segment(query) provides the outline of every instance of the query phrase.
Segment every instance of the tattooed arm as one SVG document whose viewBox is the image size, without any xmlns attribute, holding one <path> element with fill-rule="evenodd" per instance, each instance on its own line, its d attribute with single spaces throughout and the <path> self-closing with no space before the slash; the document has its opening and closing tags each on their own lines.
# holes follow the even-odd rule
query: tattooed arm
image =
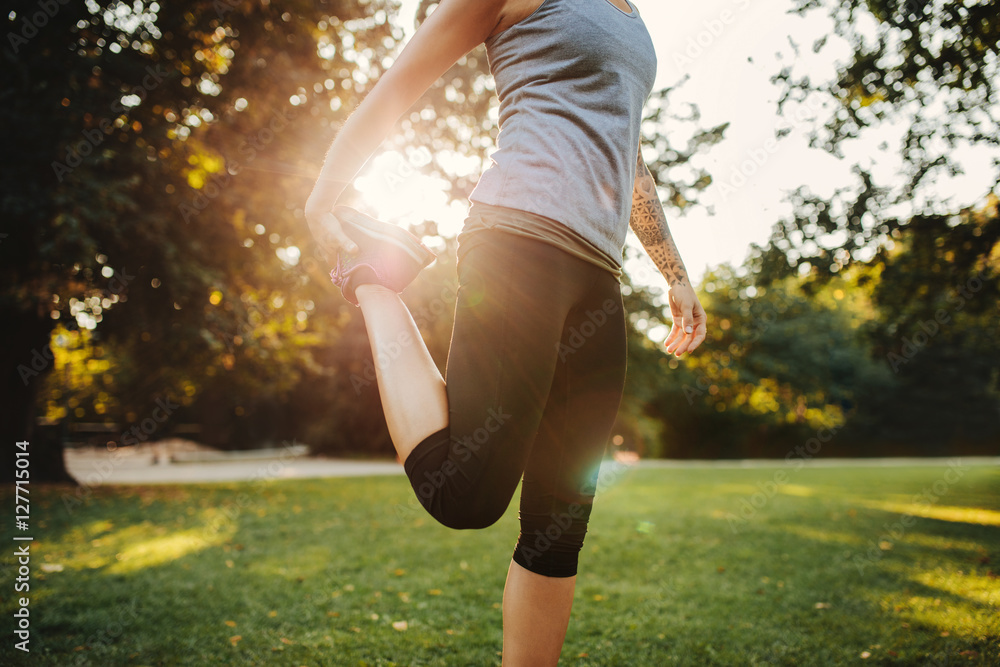
<svg viewBox="0 0 1000 667">
<path fill-rule="evenodd" d="M 668 226 L 653 178 L 642 158 L 640 149 L 637 159 L 630 226 L 642 244 L 645 250 L 666 280 L 668 287 L 668 299 L 674 324 L 665 342 L 667 352 L 680 356 L 697 348 L 706 337 L 706 314 L 699 301 Z"/>
<path fill-rule="evenodd" d="M 663 209 L 656 190 L 655 182 L 640 154 L 637 160 L 630 225 L 651 259 L 666 279 L 669 287 L 688 285 L 690 281 L 686 270 L 668 227 Z"/>
</svg>

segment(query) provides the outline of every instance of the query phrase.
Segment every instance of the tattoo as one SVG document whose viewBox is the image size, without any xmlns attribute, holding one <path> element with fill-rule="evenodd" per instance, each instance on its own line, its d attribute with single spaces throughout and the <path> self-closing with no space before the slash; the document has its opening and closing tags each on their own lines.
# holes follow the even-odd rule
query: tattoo
<svg viewBox="0 0 1000 667">
<path fill-rule="evenodd" d="M 665 215 L 655 187 L 655 183 L 639 152 L 637 160 L 630 225 L 651 259 L 666 279 L 669 286 L 686 286 L 688 282 L 687 272 L 668 227 Z"/>
</svg>

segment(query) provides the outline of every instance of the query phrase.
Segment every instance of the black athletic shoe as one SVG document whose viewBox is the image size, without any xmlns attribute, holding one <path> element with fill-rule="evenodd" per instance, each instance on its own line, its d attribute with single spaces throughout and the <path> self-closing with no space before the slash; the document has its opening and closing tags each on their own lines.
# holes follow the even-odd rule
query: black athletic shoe
<svg viewBox="0 0 1000 667">
<path fill-rule="evenodd" d="M 338 255 L 337 265 L 330 275 L 333 282 L 340 288 L 345 298 L 354 305 L 358 305 L 355 291 L 358 285 L 375 283 L 384 286 L 398 293 L 403 291 L 421 270 L 433 262 L 437 258 L 416 236 L 397 226 L 377 220 L 346 206 L 336 206 L 333 211 L 344 231 L 358 245 L 358 253 L 353 256 Z"/>
</svg>

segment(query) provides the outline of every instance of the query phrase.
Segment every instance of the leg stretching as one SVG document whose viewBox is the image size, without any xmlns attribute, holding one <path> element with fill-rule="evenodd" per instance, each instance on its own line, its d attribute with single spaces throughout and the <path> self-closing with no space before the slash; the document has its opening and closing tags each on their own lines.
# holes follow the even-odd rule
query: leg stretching
<svg viewBox="0 0 1000 667">
<path fill-rule="evenodd" d="M 400 460 L 405 461 L 416 445 L 428 436 L 446 427 L 448 423 L 448 402 L 444 380 L 431 356 L 409 311 L 397 293 L 378 285 L 364 284 L 357 288 L 356 293 L 365 321 L 376 369 L 376 378 L 389 432 Z"/>
</svg>

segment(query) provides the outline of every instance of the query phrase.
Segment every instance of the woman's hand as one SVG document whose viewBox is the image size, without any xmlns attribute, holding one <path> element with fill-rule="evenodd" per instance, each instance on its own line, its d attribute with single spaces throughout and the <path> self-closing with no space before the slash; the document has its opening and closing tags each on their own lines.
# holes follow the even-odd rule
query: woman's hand
<svg viewBox="0 0 1000 667">
<path fill-rule="evenodd" d="M 355 252 L 356 246 L 345 234 L 332 211 L 340 194 L 382 142 L 403 113 L 413 105 L 428 88 L 462 57 L 484 41 L 487 37 L 513 21 L 519 14 L 510 11 L 507 0 L 442 0 L 413 36 L 390 68 L 384 73 L 353 114 L 349 116 L 340 129 L 305 208 L 307 223 L 323 254 L 332 262 L 340 252 Z"/>
<path fill-rule="evenodd" d="M 326 205 L 317 201 L 316 193 L 310 196 L 305 207 L 305 216 L 310 230 L 319 247 L 321 252 L 332 265 L 335 261 L 337 256 L 342 252 L 352 253 L 357 251 L 357 246 L 346 234 L 343 230 L 338 219 L 332 214 L 332 205 Z"/>
<path fill-rule="evenodd" d="M 692 352 L 705 340 L 707 333 L 707 315 L 700 303 L 694 290 L 689 284 L 671 286 L 668 293 L 668 300 L 673 320 L 673 325 L 664 343 L 667 352 L 679 357 L 686 352 Z"/>
</svg>

